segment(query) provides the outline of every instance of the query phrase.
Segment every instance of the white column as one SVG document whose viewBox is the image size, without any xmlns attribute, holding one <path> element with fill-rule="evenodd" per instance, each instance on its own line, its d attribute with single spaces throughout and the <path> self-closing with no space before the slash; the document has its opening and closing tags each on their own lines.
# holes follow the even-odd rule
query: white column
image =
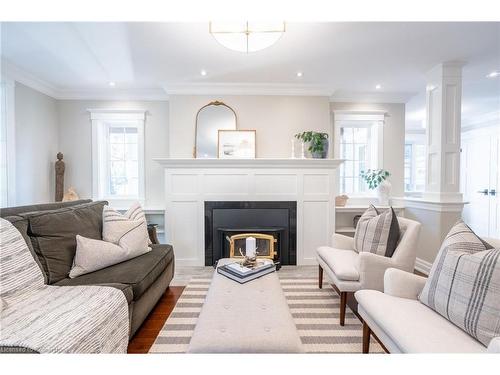
<svg viewBox="0 0 500 375">
<path fill-rule="evenodd" d="M 463 62 L 447 62 L 438 65 L 428 72 L 427 77 L 426 104 L 426 115 L 427 125 L 426 129 L 427 147 L 427 162 L 426 183 L 424 195 L 425 199 L 441 202 L 462 202 L 462 195 L 460 191 L 460 155 L 461 121 L 462 71 Z"/>
</svg>

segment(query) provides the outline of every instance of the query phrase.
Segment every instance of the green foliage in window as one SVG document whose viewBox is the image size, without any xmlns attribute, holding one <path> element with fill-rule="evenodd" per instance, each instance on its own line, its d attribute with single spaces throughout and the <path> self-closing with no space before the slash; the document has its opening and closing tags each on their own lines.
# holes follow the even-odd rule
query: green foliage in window
<svg viewBox="0 0 500 375">
<path fill-rule="evenodd" d="M 368 187 L 368 188 L 372 190 L 377 188 L 380 184 L 390 176 L 389 172 L 383 169 L 369 169 L 366 171 L 361 171 L 360 175 L 363 180 L 367 183 Z"/>
</svg>

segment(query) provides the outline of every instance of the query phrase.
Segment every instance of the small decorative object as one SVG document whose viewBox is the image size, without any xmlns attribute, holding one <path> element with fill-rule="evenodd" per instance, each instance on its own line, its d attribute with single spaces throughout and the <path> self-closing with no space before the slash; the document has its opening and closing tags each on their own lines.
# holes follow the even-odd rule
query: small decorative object
<svg viewBox="0 0 500 375">
<path fill-rule="evenodd" d="M 291 141 L 291 158 L 294 159 L 296 157 L 295 152 L 295 138 L 292 138 Z"/>
<path fill-rule="evenodd" d="M 348 196 L 344 194 L 345 195 L 336 196 L 335 201 L 335 205 L 338 207 L 344 207 L 346 205 L 347 201 L 349 198 Z"/>
<path fill-rule="evenodd" d="M 301 158 L 304 159 L 306 158 L 305 151 L 305 144 L 302 140 L 301 145 Z"/>
<path fill-rule="evenodd" d="M 65 202 L 70 201 L 74 201 L 80 199 L 74 188 L 75 187 L 69 187 L 65 194 L 64 195 L 62 201 Z"/>
<path fill-rule="evenodd" d="M 361 215 L 355 215 L 353 219 L 353 227 L 356 228 L 359 221 L 361 217 Z"/>
<path fill-rule="evenodd" d="M 372 190 L 377 189 L 378 197 L 380 205 L 389 205 L 390 190 L 392 186 L 388 180 L 390 176 L 390 172 L 383 169 L 377 169 L 375 170 L 369 169 L 366 171 L 362 171 L 360 175 L 363 180 L 368 184 L 368 188 Z"/>
<path fill-rule="evenodd" d="M 64 193 L 64 181 L 65 163 L 63 160 L 63 153 L 59 152 L 58 152 L 57 156 L 57 160 L 55 163 L 55 201 L 60 203 L 63 199 Z"/>
<path fill-rule="evenodd" d="M 247 237 L 246 240 L 246 253 L 245 255 L 250 258 L 254 258 L 256 255 L 256 251 L 257 247 L 256 246 L 256 238 L 252 237 Z"/>
<path fill-rule="evenodd" d="M 251 159 L 256 157 L 256 130 L 218 130 L 218 157 L 221 158 L 244 159 Z"/>
<path fill-rule="evenodd" d="M 303 142 L 308 144 L 308 150 L 311 154 L 313 158 L 318 158 L 322 159 L 327 158 L 328 152 L 329 147 L 328 134 L 326 133 L 311 131 L 304 132 L 295 134 L 295 138 L 302 140 Z"/>
<path fill-rule="evenodd" d="M 256 249 L 257 251 L 256 242 L 256 238 L 252 237 L 247 237 L 246 240 L 245 252 L 243 262 L 242 260 L 242 265 L 245 267 L 254 268 L 257 264 L 257 255 Z M 243 256 L 243 254 L 240 247 L 239 251 L 242 256 Z"/>
</svg>

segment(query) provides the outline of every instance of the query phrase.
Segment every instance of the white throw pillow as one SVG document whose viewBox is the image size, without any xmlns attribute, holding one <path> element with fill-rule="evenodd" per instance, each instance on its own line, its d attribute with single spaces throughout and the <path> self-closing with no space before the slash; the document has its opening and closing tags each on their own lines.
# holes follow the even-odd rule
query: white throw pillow
<svg viewBox="0 0 500 375">
<path fill-rule="evenodd" d="M 103 240 L 117 245 L 124 248 L 129 252 L 133 252 L 137 251 L 142 252 L 146 249 L 150 243 L 147 229 L 147 225 L 144 213 L 138 202 L 133 204 L 131 208 L 124 214 L 121 213 L 106 205 L 103 210 Z"/>
<path fill-rule="evenodd" d="M 70 279 L 78 276 L 105 268 L 112 265 L 120 263 L 148 252 L 150 250 L 146 245 L 142 250 L 134 250 L 129 248 L 125 248 L 109 242 L 87 238 L 79 235 L 76 235 L 77 246 L 72 268 L 69 274 Z"/>
</svg>

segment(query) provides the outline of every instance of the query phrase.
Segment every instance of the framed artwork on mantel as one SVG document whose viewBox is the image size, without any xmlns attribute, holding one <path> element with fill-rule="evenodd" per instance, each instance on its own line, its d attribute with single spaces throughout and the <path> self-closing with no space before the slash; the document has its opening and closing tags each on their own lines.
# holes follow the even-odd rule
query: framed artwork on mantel
<svg viewBox="0 0 500 375">
<path fill-rule="evenodd" d="M 218 130 L 218 158 L 231 159 L 254 159 L 256 156 L 256 130 Z"/>
</svg>

